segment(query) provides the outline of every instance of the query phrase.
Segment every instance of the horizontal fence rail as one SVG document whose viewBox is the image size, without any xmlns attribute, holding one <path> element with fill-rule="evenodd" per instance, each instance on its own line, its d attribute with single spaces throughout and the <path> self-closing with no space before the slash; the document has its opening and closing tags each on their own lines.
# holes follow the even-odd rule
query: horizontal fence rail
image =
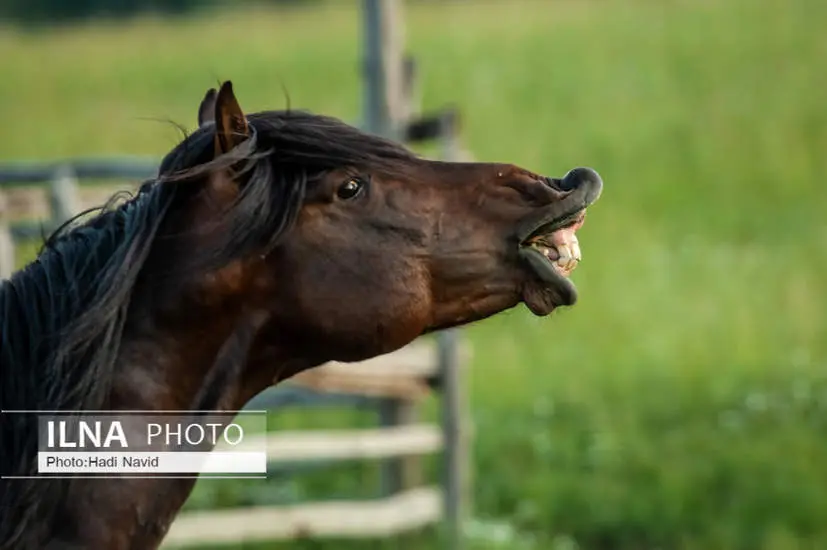
<svg viewBox="0 0 827 550">
<path fill-rule="evenodd" d="M 50 181 L 63 171 L 68 169 L 74 177 L 80 180 L 115 180 L 122 179 L 145 180 L 156 176 L 159 163 L 159 159 L 147 157 L 119 157 L 117 158 L 98 158 L 76 159 L 48 163 L 36 162 L 21 162 L 5 163 L 0 166 L 0 185 L 21 184 L 39 184 Z"/>
<path fill-rule="evenodd" d="M 443 438 L 441 430 L 432 424 L 413 424 L 407 425 L 347 430 L 282 431 L 271 433 L 265 436 L 250 436 L 242 443 L 231 447 L 234 452 L 255 451 L 262 448 L 267 448 L 268 463 L 291 463 L 306 460 L 340 461 L 378 459 L 431 454 L 442 450 Z"/>
<path fill-rule="evenodd" d="M 221 511 L 209 511 L 181 515 L 172 525 L 162 548 L 178 548 L 201 544 L 237 544 L 241 541 L 254 542 L 330 537 L 359 539 L 391 536 L 421 528 L 439 521 L 442 516 L 441 490 L 435 487 L 422 487 L 408 490 L 385 498 L 362 502 L 348 500 L 274 507 L 267 506 Z"/>
</svg>

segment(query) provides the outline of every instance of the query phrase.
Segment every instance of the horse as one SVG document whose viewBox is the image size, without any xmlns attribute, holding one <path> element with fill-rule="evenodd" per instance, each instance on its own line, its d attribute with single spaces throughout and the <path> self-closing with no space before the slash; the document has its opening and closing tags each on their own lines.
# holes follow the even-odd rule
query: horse
<svg viewBox="0 0 827 550">
<path fill-rule="evenodd" d="M 0 286 L 0 407 L 5 410 L 99 411 L 236 411 L 263 389 L 328 361 L 353 362 L 392 352 L 428 333 L 472 323 L 523 304 L 538 317 L 575 304 L 578 292 L 568 276 L 582 257 L 575 232 L 583 223 L 586 209 L 599 197 L 604 183 L 594 169 L 579 167 L 559 178 L 542 176 L 513 164 L 428 160 L 394 141 L 359 130 L 335 118 L 293 109 L 243 113 L 230 80 L 204 94 L 197 112 L 198 126 L 163 157 L 155 177 L 142 183 L 135 193 L 77 217 L 49 235 L 36 258 Z M 5 477 L 0 488 L 0 548 L 20 550 L 70 548 L 157 549 L 196 481 L 192 479 L 37 478 L 37 428 L 27 416 L 5 416 L 0 427 L 0 466 Z"/>
</svg>

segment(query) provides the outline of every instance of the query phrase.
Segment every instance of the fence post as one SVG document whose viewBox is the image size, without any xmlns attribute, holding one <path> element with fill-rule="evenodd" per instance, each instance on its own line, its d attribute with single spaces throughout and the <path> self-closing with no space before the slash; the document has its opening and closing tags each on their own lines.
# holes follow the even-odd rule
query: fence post
<svg viewBox="0 0 827 550">
<path fill-rule="evenodd" d="M 401 115 L 404 123 L 420 115 L 421 111 L 421 90 L 417 62 L 412 56 L 406 55 L 403 60 L 402 83 L 402 91 L 404 99 Z"/>
<path fill-rule="evenodd" d="M 403 32 L 399 0 L 364 0 L 364 27 L 365 49 L 364 68 L 365 72 L 364 109 L 365 113 L 364 122 L 367 131 L 392 138 L 399 138 L 405 112 L 404 99 L 404 81 L 402 55 Z"/>
<path fill-rule="evenodd" d="M 445 528 L 445 547 L 451 550 L 459 550 L 464 547 L 464 526 L 472 515 L 472 464 L 470 459 L 471 427 L 465 412 L 469 410 L 466 391 L 465 366 L 462 361 L 460 351 L 461 334 L 459 329 L 450 329 L 437 334 L 440 370 L 443 390 L 443 398 L 441 407 L 443 430 L 446 436 L 443 459 Z M 469 160 L 460 146 L 458 139 L 458 113 L 449 111 L 442 119 L 441 139 L 443 148 L 441 154 L 445 161 Z"/>
<path fill-rule="evenodd" d="M 0 279 L 9 278 L 15 270 L 15 256 L 14 243 L 11 232 L 10 227 L 8 211 L 9 205 L 4 192 L 0 191 Z"/>
<path fill-rule="evenodd" d="M 403 40 L 399 0 L 363 0 L 365 57 L 364 62 L 364 122 L 366 131 L 398 140 L 411 109 L 406 92 L 411 86 L 406 80 L 406 72 L 403 63 L 401 44 Z M 419 462 L 415 457 L 387 461 L 382 465 L 381 493 L 386 496 L 420 483 L 421 474 L 418 470 Z M 412 403 L 394 399 L 385 399 L 379 407 L 379 423 L 384 426 L 412 423 L 416 420 L 418 411 Z"/>
<path fill-rule="evenodd" d="M 51 231 L 70 219 L 80 211 L 80 203 L 78 193 L 78 187 L 74 172 L 71 166 L 67 165 L 61 165 L 55 172 L 50 184 L 49 191 L 49 199 L 51 211 Z"/>
</svg>

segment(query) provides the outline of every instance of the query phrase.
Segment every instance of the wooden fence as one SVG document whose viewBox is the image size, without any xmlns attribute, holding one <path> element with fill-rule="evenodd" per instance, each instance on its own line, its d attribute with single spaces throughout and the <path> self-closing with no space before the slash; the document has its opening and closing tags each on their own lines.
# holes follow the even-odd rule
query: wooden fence
<svg viewBox="0 0 827 550">
<path fill-rule="evenodd" d="M 380 498 L 367 501 L 341 501 L 241 508 L 227 511 L 196 511 L 183 513 L 172 526 L 164 545 L 169 548 L 197 544 L 323 537 L 366 538 L 395 535 L 444 521 L 449 510 L 461 504 L 448 498 L 448 487 L 458 484 L 466 470 L 468 434 L 465 430 L 453 431 L 454 415 L 460 413 L 456 388 L 443 393 L 442 426 L 416 420 L 417 404 L 431 391 L 427 382 L 442 374 L 437 349 L 424 341 L 418 341 L 399 351 L 359 363 L 330 363 L 303 373 L 281 386 L 264 393 L 247 406 L 257 409 L 283 407 L 288 396 L 322 404 L 337 398 L 341 404 L 352 398 L 371 403 L 380 415 L 386 407 L 395 408 L 400 420 L 399 424 L 352 430 L 322 430 L 269 433 L 265 439 L 269 463 L 290 465 L 307 461 L 381 460 L 389 467 Z M 452 463 L 445 463 L 443 484 L 424 482 L 419 457 L 439 452 L 452 457 Z M 468 360 L 468 350 L 458 350 L 457 362 L 449 368 L 457 372 Z M 261 449 L 261 441 L 249 443 Z"/>
<path fill-rule="evenodd" d="M 286 471 L 308 461 L 322 464 L 348 460 L 379 460 L 382 464 L 382 497 L 368 502 L 349 501 L 253 507 L 216 511 L 188 511 L 178 516 L 165 542 L 165 547 L 311 537 L 383 537 L 442 522 L 446 548 L 459 549 L 462 545 L 462 526 L 471 514 L 469 444 L 471 438 L 463 380 L 471 351 L 462 345 L 457 330 L 449 330 L 432 339 L 419 340 L 399 351 L 360 363 L 321 365 L 259 395 L 246 406 L 255 410 L 302 406 L 358 405 L 372 408 L 378 415 L 378 426 L 370 429 L 333 431 L 276 432 L 266 435 L 269 465 Z M 0 165 L 0 279 L 10 276 L 15 266 L 15 241 L 42 237 L 77 212 L 103 204 L 115 190 L 112 182 L 130 180 L 116 188 L 134 189 L 137 183 L 156 175 L 158 160 L 137 158 L 72 160 L 53 163 L 19 163 Z M 365 130 L 410 143 L 440 139 L 443 160 L 471 160 L 458 144 L 458 114 L 450 108 L 425 117 L 418 112 L 415 62 L 402 53 L 403 35 L 399 0 L 363 0 L 365 39 L 364 75 L 366 86 L 363 126 Z M 436 453 L 442 453 L 442 480 L 424 484 L 419 457 Z M 435 424 L 421 422 L 418 405 L 433 390 L 440 394 L 440 421 Z"/>
</svg>

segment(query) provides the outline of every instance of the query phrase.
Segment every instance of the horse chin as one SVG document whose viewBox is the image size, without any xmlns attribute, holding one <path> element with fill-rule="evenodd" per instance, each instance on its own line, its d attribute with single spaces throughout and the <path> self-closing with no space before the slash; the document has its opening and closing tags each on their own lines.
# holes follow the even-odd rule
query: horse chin
<svg viewBox="0 0 827 550">
<path fill-rule="evenodd" d="M 568 292 L 561 293 L 560 289 L 543 285 L 537 282 L 530 282 L 523 287 L 522 300 L 530 311 L 537 316 L 546 316 L 553 312 L 557 307 L 574 305 L 575 300 L 562 297 L 569 294 Z"/>
</svg>

